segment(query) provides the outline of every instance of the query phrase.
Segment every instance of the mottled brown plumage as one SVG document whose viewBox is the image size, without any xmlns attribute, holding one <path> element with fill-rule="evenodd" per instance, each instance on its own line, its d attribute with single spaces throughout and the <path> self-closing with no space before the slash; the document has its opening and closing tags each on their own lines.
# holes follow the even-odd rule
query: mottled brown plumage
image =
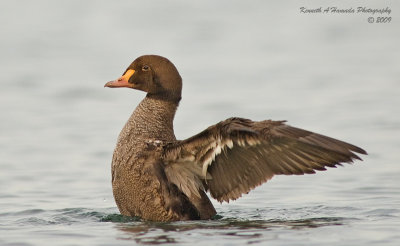
<svg viewBox="0 0 400 246">
<path fill-rule="evenodd" d="M 112 159 L 112 181 L 114 197 L 121 214 L 129 216 L 139 216 L 146 220 L 159 221 L 166 221 L 200 219 L 210 219 L 217 213 L 206 194 L 207 190 L 219 202 L 234 200 L 278 174 L 290 175 L 295 174 L 315 173 L 315 170 L 326 170 L 325 167 L 334 167 L 343 163 L 351 163 L 355 159 L 361 159 L 354 153 L 367 154 L 363 149 L 336 139 L 286 125 L 284 121 L 273 121 L 269 120 L 257 122 L 241 118 L 230 118 L 210 127 L 193 137 L 180 141 L 175 138 L 173 127 L 173 119 L 181 97 L 182 80 L 175 66 L 165 58 L 153 55 L 138 57 L 128 68 L 120 79 L 106 83 L 105 87 L 126 87 L 146 91 L 147 95 L 137 107 L 120 133 Z"/>
</svg>

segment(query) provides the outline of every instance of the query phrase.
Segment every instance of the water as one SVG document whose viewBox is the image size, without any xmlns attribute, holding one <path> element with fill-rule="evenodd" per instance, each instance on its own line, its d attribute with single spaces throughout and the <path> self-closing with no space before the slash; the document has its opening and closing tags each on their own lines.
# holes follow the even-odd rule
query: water
<svg viewBox="0 0 400 246">
<path fill-rule="evenodd" d="M 400 53 L 399 2 L 363 2 L 366 7 L 391 7 L 391 24 L 368 24 L 366 15 L 305 15 L 299 13 L 299 6 L 320 7 L 320 1 L 297 2 L 235 1 L 204 1 L 200 3 L 189 3 L 185 1 L 159 1 L 155 2 L 131 1 L 10 1 L 1 3 L 0 76 L 0 245 L 118 245 L 175 243 L 196 245 L 241 245 L 245 244 L 298 245 L 400 245 L 400 233 L 400 139 L 400 71 L 398 67 Z M 233 116 L 247 117 L 255 120 L 270 119 L 287 119 L 289 124 L 345 140 L 365 148 L 370 154 L 361 162 L 307 176 L 278 176 L 237 201 L 226 204 L 214 203 L 219 215 L 215 220 L 166 223 L 152 223 L 120 216 L 112 197 L 110 167 L 112 153 L 118 133 L 134 108 L 144 95 L 139 91 L 103 89 L 104 83 L 119 76 L 135 57 L 150 53 L 166 56 L 176 64 L 184 80 L 183 98 L 175 122 L 177 138 L 186 138 L 223 119 Z M 357 1 L 336 2 L 337 7 L 358 7 Z"/>
</svg>

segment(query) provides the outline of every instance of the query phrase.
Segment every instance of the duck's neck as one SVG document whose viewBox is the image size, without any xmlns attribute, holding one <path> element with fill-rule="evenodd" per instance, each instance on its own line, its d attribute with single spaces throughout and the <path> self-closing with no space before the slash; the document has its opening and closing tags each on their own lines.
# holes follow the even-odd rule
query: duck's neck
<svg viewBox="0 0 400 246">
<path fill-rule="evenodd" d="M 146 96 L 136 108 L 127 123 L 124 130 L 126 130 L 136 138 L 140 138 L 143 140 L 148 140 L 148 139 L 164 141 L 172 141 L 176 140 L 174 133 L 173 126 L 173 121 L 179 102 L 160 99 L 154 98 L 150 96 Z"/>
</svg>

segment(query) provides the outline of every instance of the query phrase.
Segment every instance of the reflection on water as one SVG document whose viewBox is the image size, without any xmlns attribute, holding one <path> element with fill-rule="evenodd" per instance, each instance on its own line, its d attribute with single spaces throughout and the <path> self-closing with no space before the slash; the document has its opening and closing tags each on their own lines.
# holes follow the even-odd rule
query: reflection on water
<svg viewBox="0 0 400 246">
<path fill-rule="evenodd" d="M 316 228 L 330 226 L 341 226 L 354 219 L 350 218 L 334 217 L 322 217 L 295 219 L 269 219 L 265 220 L 257 219 L 252 220 L 232 217 L 226 218 L 219 216 L 212 220 L 202 221 L 157 222 L 142 221 L 137 217 L 134 218 L 123 216 L 119 214 L 109 214 L 100 219 L 104 222 L 113 222 L 122 233 L 118 238 L 122 240 L 132 240 L 138 243 L 150 244 L 178 243 L 187 241 L 186 237 L 208 237 L 212 236 L 227 237 L 250 240 L 260 238 L 264 238 L 266 232 L 276 230 L 299 230 Z"/>
<path fill-rule="evenodd" d="M 212 220 L 165 222 L 155 222 L 143 221 L 138 217 L 129 217 L 116 213 L 109 213 L 110 209 L 102 210 L 96 210 L 85 208 L 69 208 L 50 211 L 35 209 L 30 209 L 13 213 L 4 213 L 0 215 L 4 218 L 8 218 L 8 223 L 13 223 L 12 218 L 16 219 L 16 224 L 27 227 L 46 226 L 51 233 L 53 226 L 65 226 L 78 225 L 89 223 L 93 226 L 98 226 L 99 223 L 107 225 L 110 222 L 120 233 L 115 237 L 119 240 L 128 241 L 135 241 L 136 243 L 147 244 L 187 243 L 197 239 L 214 237 L 223 238 L 230 238 L 247 242 L 255 240 L 265 241 L 277 232 L 281 233 L 299 230 L 304 230 L 308 231 L 317 228 L 332 226 L 342 226 L 358 220 L 354 218 L 334 217 L 308 217 L 304 214 L 309 214 L 311 210 L 318 211 L 319 209 L 332 210 L 340 210 L 344 208 L 312 206 L 314 207 L 297 208 L 292 210 L 280 209 L 281 210 L 272 209 L 268 215 L 272 219 L 262 219 L 267 211 L 260 210 L 238 213 L 234 210 L 222 212 L 223 216 L 218 215 Z M 282 219 L 277 215 L 289 213 L 297 217 L 303 217 L 298 219 Z M 247 218 L 247 215 L 251 215 L 251 219 Z M 21 217 L 25 217 L 22 219 L 17 219 Z"/>
<path fill-rule="evenodd" d="M 310 218 L 294 220 L 270 220 L 248 221 L 240 221 L 233 219 L 221 219 L 209 221 L 198 221 L 178 222 L 166 223 L 144 222 L 131 222 L 118 224 L 117 228 L 125 233 L 120 239 L 133 240 L 139 243 L 155 244 L 170 243 L 174 243 L 179 242 L 182 238 L 182 233 L 187 235 L 196 234 L 202 234 L 206 236 L 211 233 L 215 236 L 216 234 L 221 236 L 236 237 L 247 239 L 259 238 L 267 231 L 276 229 L 285 230 L 298 230 L 310 228 L 315 228 L 327 226 L 339 226 L 345 224 L 348 218 L 332 217 L 324 218 Z"/>
<path fill-rule="evenodd" d="M 128 243 L 132 241 L 142 244 L 162 244 L 181 243 L 195 245 L 202 245 L 203 240 L 211 240 L 213 245 L 224 244 L 224 239 L 230 239 L 237 245 L 281 241 L 284 237 L 286 245 L 291 245 L 292 240 L 307 240 L 314 237 L 320 237 L 321 231 L 327 237 L 333 237 L 333 241 L 337 240 L 335 234 L 341 233 L 348 228 L 352 228 L 348 237 L 352 237 L 355 230 L 359 225 L 368 226 L 370 222 L 383 217 L 392 218 L 399 213 L 399 209 L 383 209 L 379 211 L 372 209 L 358 209 L 346 206 L 342 207 L 314 205 L 303 207 L 279 208 L 275 207 L 256 209 L 244 209 L 240 207 L 228 208 L 224 206 L 222 210 L 213 220 L 167 222 L 155 222 L 143 221 L 138 217 L 129 217 L 119 214 L 114 207 L 105 209 L 77 208 L 70 208 L 53 210 L 35 209 L 29 209 L 16 212 L 0 213 L 0 216 L 6 224 L 13 224 L 25 228 L 41 228 L 40 231 L 32 231 L 32 238 L 53 235 L 55 229 L 59 235 L 69 236 L 77 238 L 88 238 L 99 235 L 98 229 L 88 233 L 84 228 L 104 228 L 105 232 L 113 228 L 117 234 L 107 236 L 108 240 L 115 240 Z M 388 224 L 392 229 L 380 228 L 386 233 L 391 230 L 396 230 L 395 226 Z M 372 231 L 368 236 L 375 237 L 381 233 Z M 341 218 L 334 214 L 341 214 Z M 323 228 L 329 228 L 324 232 Z"/>
</svg>

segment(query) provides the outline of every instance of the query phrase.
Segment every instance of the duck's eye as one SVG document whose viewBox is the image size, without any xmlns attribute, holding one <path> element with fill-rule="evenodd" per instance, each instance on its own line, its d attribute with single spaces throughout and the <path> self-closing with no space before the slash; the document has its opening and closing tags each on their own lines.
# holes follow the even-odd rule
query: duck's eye
<svg viewBox="0 0 400 246">
<path fill-rule="evenodd" d="M 142 68 L 143 71 L 147 71 L 151 68 L 147 65 L 144 65 Z"/>
</svg>

